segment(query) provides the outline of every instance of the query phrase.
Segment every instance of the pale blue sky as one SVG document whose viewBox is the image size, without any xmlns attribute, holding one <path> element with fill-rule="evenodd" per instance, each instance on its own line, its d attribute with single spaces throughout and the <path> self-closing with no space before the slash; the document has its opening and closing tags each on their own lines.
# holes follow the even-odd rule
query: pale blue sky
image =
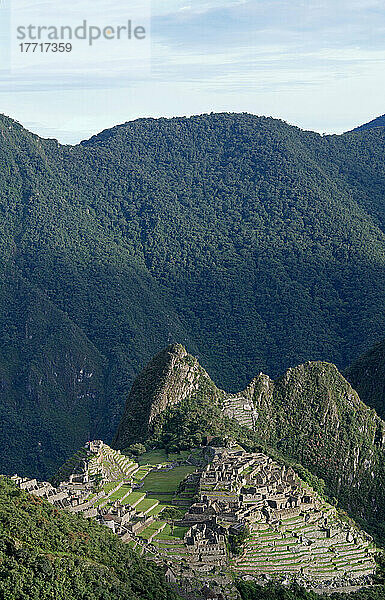
<svg viewBox="0 0 385 600">
<path fill-rule="evenodd" d="M 137 117 L 187 115 L 215 111 L 249 112 L 279 117 L 304 128 L 324 132 L 341 132 L 385 113 L 385 10 L 383 0 L 171 0 L 153 0 L 151 4 L 151 59 L 143 45 L 143 60 L 135 61 L 136 69 L 127 69 L 127 45 L 121 44 L 120 56 L 105 51 L 106 46 L 101 46 L 72 63 L 50 64 L 49 60 L 38 67 L 33 63 L 18 64 L 10 74 L 3 71 L 0 82 L 0 111 L 18 120 L 27 127 L 43 136 L 56 137 L 62 142 L 75 143 L 105 128 Z M 130 1 L 79 0 L 73 6 L 58 0 L 12 0 L 15 23 L 22 10 L 40 18 L 57 7 L 62 22 L 77 23 L 81 16 L 91 21 L 97 17 L 107 24 L 109 19 L 128 19 L 132 5 Z"/>
</svg>

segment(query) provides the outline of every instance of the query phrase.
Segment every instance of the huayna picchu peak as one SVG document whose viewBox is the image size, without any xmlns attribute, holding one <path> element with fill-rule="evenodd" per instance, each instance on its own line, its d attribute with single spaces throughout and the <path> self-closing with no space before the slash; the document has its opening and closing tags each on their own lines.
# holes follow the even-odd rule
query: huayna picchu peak
<svg viewBox="0 0 385 600">
<path fill-rule="evenodd" d="M 138 376 L 134 382 L 126 403 L 126 409 L 118 428 L 114 443 L 117 447 L 124 448 L 136 441 L 140 441 L 144 438 L 148 437 L 153 425 L 165 410 L 189 397 L 198 390 L 203 381 L 210 381 L 209 376 L 199 364 L 197 359 L 190 355 L 182 345 L 174 344 L 167 347 L 155 356 Z"/>
</svg>

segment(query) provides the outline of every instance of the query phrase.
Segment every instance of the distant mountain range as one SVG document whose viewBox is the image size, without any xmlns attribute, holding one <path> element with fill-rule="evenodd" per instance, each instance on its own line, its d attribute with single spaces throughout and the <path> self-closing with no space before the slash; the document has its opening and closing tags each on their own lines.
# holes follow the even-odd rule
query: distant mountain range
<svg viewBox="0 0 385 600">
<path fill-rule="evenodd" d="M 8 117 L 0 116 L 0 372 L 1 472 L 48 476 L 89 438 L 113 439 L 131 384 L 141 365 L 168 343 L 180 341 L 196 356 L 222 389 L 239 391 L 261 370 L 276 378 L 288 368 L 312 359 L 332 362 L 343 370 L 385 334 L 385 258 L 385 130 L 381 127 L 334 136 L 322 136 L 293 127 L 277 120 L 245 114 L 214 114 L 188 118 L 142 119 L 107 130 L 74 147 L 39 138 Z"/>
</svg>

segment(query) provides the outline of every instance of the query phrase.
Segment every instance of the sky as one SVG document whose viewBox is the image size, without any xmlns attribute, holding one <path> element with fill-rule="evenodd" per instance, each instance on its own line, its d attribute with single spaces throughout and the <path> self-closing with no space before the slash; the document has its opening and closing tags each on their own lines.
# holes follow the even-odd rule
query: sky
<svg viewBox="0 0 385 600">
<path fill-rule="evenodd" d="M 341 133 L 385 113 L 385 6 L 383 0 L 188 0 L 81 0 L 72 4 L 56 0 L 0 0 L 0 111 L 19 121 L 26 127 L 44 137 L 54 137 L 63 143 L 76 143 L 108 127 L 140 117 L 167 117 L 224 111 L 244 112 L 281 118 L 293 124 L 322 133 Z M 27 54 L 21 51 L 15 28 L 29 24 L 77 26 L 85 20 L 100 27 L 131 23 L 145 27 L 146 39 L 97 40 L 90 46 L 87 41 L 73 40 L 73 52 Z"/>
</svg>

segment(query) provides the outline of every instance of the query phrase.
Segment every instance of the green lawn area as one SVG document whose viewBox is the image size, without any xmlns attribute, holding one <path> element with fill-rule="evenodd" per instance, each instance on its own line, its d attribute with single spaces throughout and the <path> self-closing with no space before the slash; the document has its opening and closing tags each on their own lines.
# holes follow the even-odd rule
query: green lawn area
<svg viewBox="0 0 385 600">
<path fill-rule="evenodd" d="M 165 506 L 172 506 L 172 503 L 174 496 L 170 494 L 171 495 L 162 495 L 158 493 L 154 492 L 156 493 L 149 493 L 147 497 L 150 498 L 158 500 L 160 504 L 162 504 Z"/>
<path fill-rule="evenodd" d="M 165 505 L 163 505 L 159 504 L 155 506 L 146 514 L 149 516 L 155 516 L 159 514 L 165 507 Z"/>
<path fill-rule="evenodd" d="M 109 482 L 103 485 L 103 490 L 107 493 L 113 489 L 119 482 L 119 480 L 115 480 L 117 481 Z"/>
<path fill-rule="evenodd" d="M 189 528 L 187 527 L 181 527 L 175 526 L 172 534 L 173 536 L 174 537 L 182 539 L 187 532 Z"/>
<path fill-rule="evenodd" d="M 185 460 L 190 456 L 191 452 L 191 450 L 183 450 L 178 453 L 169 453 L 168 456 L 168 460 L 171 461 L 181 460 Z"/>
<path fill-rule="evenodd" d="M 174 538 L 171 534 L 171 526 L 168 524 L 166 524 L 165 528 L 157 535 L 155 539 L 158 540 L 175 540 L 175 536 Z"/>
<path fill-rule="evenodd" d="M 123 506 L 125 504 L 129 504 L 131 505 L 141 498 L 145 497 L 143 496 L 145 495 L 141 492 L 131 492 L 122 502 Z"/>
<path fill-rule="evenodd" d="M 173 540 L 178 539 L 183 540 L 184 535 L 188 531 L 188 527 L 174 527 L 173 532 L 170 524 L 166 524 L 165 528 L 156 536 L 156 540 Z"/>
<path fill-rule="evenodd" d="M 155 449 L 157 450 L 152 450 L 143 454 L 138 457 L 137 461 L 140 466 L 148 464 L 149 465 L 153 465 L 160 464 L 168 462 L 167 454 L 164 449 Z"/>
<path fill-rule="evenodd" d="M 138 512 L 146 511 L 147 509 L 152 508 L 155 504 L 156 500 L 148 498 L 145 498 L 135 506 L 135 510 Z"/>
<path fill-rule="evenodd" d="M 191 453 L 191 450 L 184 450 L 178 453 L 173 453 L 167 454 L 166 450 L 162 449 L 156 449 L 145 453 L 141 455 L 136 459 L 139 465 L 151 465 L 162 464 L 177 460 L 186 460 Z"/>
<path fill-rule="evenodd" d="M 159 492 L 167 492 L 171 495 L 176 491 L 180 482 L 190 473 L 194 472 L 196 468 L 193 466 L 184 465 L 168 471 L 156 471 L 152 472 L 145 478 L 143 486 L 141 489 L 144 491 L 150 491 L 154 493 Z"/>
<path fill-rule="evenodd" d="M 149 467 L 140 467 L 133 475 L 133 479 L 139 481 L 143 479 L 146 476 L 150 469 Z"/>
<path fill-rule="evenodd" d="M 138 535 L 144 539 L 148 539 L 156 532 L 157 532 L 164 522 L 160 521 L 155 521 L 151 524 Z"/>
<path fill-rule="evenodd" d="M 195 449 L 187 451 L 189 457 L 191 454 L 191 457 L 200 460 L 202 460 L 205 453 L 205 450 L 202 448 L 195 448 Z"/>
<path fill-rule="evenodd" d="M 173 496 L 165 496 L 149 494 L 147 498 L 155 500 L 158 500 L 159 503 L 156 508 L 154 508 L 152 512 L 151 510 L 148 514 L 152 515 L 153 514 L 157 514 L 162 510 L 166 508 L 174 508 L 176 507 L 172 505 Z M 187 512 L 187 508 L 183 508 L 184 511 Z"/>
<path fill-rule="evenodd" d="M 131 486 L 123 484 L 117 491 L 110 495 L 109 499 L 112 501 L 114 501 L 123 497 L 131 488 Z"/>
</svg>

